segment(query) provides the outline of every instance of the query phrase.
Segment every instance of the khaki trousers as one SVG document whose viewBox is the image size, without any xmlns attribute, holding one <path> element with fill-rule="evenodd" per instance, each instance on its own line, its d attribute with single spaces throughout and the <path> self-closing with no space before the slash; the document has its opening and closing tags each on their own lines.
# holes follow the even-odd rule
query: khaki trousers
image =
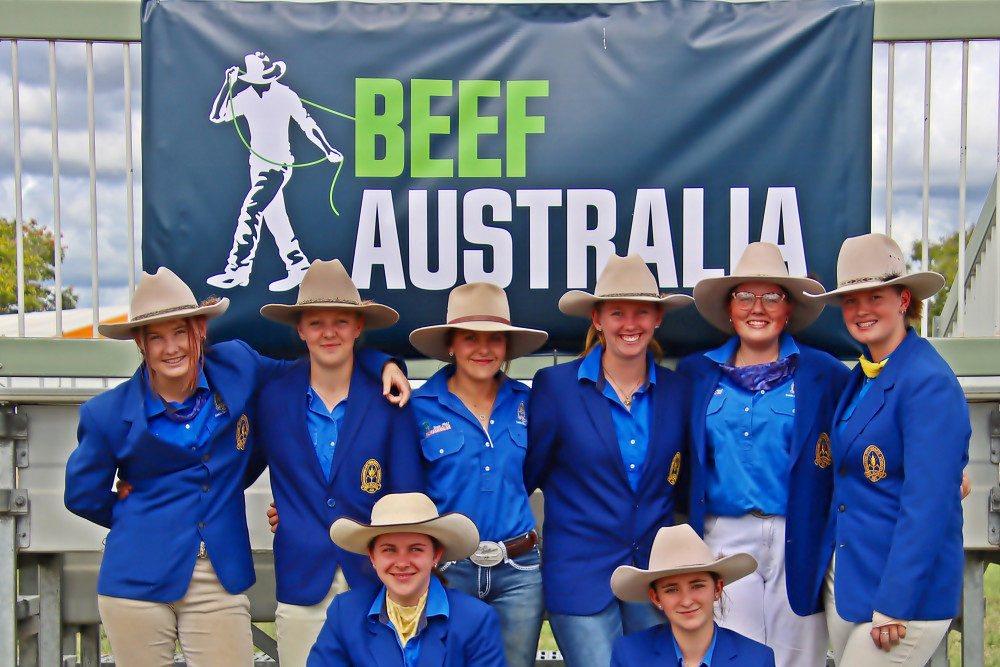
<svg viewBox="0 0 1000 667">
<path fill-rule="evenodd" d="M 348 591 L 349 587 L 341 569 L 338 567 L 329 592 L 319 603 L 309 606 L 294 605 L 278 602 L 275 614 L 275 627 L 277 638 L 280 667 L 305 667 L 310 651 L 318 636 L 325 622 L 327 609 L 336 595 Z"/>
<path fill-rule="evenodd" d="M 179 642 L 188 667 L 207 667 L 252 666 L 254 661 L 248 597 L 242 594 L 232 595 L 221 586 L 209 558 L 198 558 L 189 587 L 183 598 L 173 603 L 162 603 L 98 595 L 99 612 L 118 667 L 166 667 L 174 665 L 175 641 Z"/>
</svg>

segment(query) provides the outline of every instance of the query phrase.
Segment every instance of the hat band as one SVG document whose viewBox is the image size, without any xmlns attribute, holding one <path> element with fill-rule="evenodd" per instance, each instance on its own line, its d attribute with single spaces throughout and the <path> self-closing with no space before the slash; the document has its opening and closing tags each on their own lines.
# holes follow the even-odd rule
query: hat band
<svg viewBox="0 0 1000 667">
<path fill-rule="evenodd" d="M 656 298 L 661 298 L 658 293 L 634 292 L 619 292 L 615 293 L 595 294 L 594 296 L 599 299 L 605 299 L 620 298 L 633 297 Z"/>
<path fill-rule="evenodd" d="M 362 304 L 356 300 L 335 297 L 333 298 L 321 298 L 301 300 L 296 303 L 296 306 L 310 305 L 328 303 L 332 303 L 348 305 L 361 306 Z"/>
<path fill-rule="evenodd" d="M 838 287 L 843 287 L 858 284 L 873 282 L 885 282 L 900 277 L 900 274 L 896 273 L 889 273 L 881 276 L 877 276 L 865 277 L 843 281 L 838 284 Z"/>
<path fill-rule="evenodd" d="M 145 313 L 133 316 L 132 322 L 134 322 L 150 318 L 165 314 L 186 310 L 191 310 L 199 308 L 198 304 L 189 305 L 182 305 Z"/>
<path fill-rule="evenodd" d="M 480 315 L 472 315 L 470 316 L 464 316 L 450 320 L 447 324 L 451 325 L 474 321 L 484 321 L 501 323 L 507 325 L 511 325 L 510 320 L 498 316 Z"/>
</svg>

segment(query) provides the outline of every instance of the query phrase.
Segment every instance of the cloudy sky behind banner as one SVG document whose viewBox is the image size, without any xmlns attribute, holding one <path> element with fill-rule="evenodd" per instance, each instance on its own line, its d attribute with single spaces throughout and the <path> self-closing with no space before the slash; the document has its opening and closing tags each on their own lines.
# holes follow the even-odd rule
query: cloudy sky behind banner
<svg viewBox="0 0 1000 667">
<path fill-rule="evenodd" d="M 125 306 L 128 298 L 126 184 L 123 100 L 123 47 L 118 44 L 95 44 L 94 48 L 99 277 L 101 306 Z M 91 285 L 90 199 L 87 126 L 85 46 L 79 43 L 60 43 L 56 49 L 58 88 L 59 159 L 62 233 L 66 251 L 62 280 L 80 295 L 80 307 L 93 304 Z M 920 44 L 898 44 L 895 50 L 895 96 L 893 233 L 905 247 L 921 233 L 922 182 L 924 47 Z M 940 43 L 933 48 L 930 235 L 935 239 L 958 228 L 959 150 L 962 44 Z M 52 228 L 53 210 L 48 44 L 42 42 L 19 42 L 23 216 Z M 970 47 L 970 72 L 967 225 L 976 221 L 997 169 L 998 44 L 994 42 L 973 42 Z M 874 52 L 873 79 L 873 163 L 872 226 L 880 230 L 885 217 L 885 164 L 887 44 L 876 44 Z M 11 64 L 11 42 L 0 42 L 0 217 L 12 218 L 15 212 Z M 131 45 L 131 60 L 135 221 L 140 221 L 141 200 L 140 91 L 140 44 Z M 140 231 L 136 230 L 136 249 L 140 242 Z"/>
</svg>

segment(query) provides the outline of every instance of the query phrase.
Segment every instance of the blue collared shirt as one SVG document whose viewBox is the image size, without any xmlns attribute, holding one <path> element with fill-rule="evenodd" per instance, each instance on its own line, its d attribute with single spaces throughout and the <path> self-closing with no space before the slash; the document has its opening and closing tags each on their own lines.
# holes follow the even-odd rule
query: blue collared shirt
<svg viewBox="0 0 1000 667">
<path fill-rule="evenodd" d="M 718 625 L 713 623 L 713 636 L 710 644 L 699 666 L 697 667 L 711 667 L 718 634 Z M 678 662 L 678 667 L 685 667 L 683 659 L 683 655 L 675 637 L 672 637 L 674 647 Z M 686 667 L 693 667 L 689 665 Z"/>
<path fill-rule="evenodd" d="M 342 422 L 346 412 L 347 398 L 343 399 L 330 412 L 321 398 L 310 385 L 307 391 L 306 399 L 307 405 L 306 415 L 307 419 L 307 427 L 316 453 L 327 480 L 329 481 L 336 444 Z"/>
<path fill-rule="evenodd" d="M 486 431 L 462 402 L 448 390 L 447 381 L 456 371 L 451 364 L 436 373 L 414 392 L 412 402 L 420 436 L 427 491 L 441 513 L 455 511 L 465 514 L 474 521 L 483 540 L 502 541 L 525 534 L 534 528 L 535 523 L 524 484 L 523 469 L 527 444 L 528 405 L 529 387 L 503 375 Z"/>
<path fill-rule="evenodd" d="M 419 661 L 421 635 L 427 624 L 427 619 L 436 616 L 448 619 L 450 615 L 450 607 L 447 596 L 442 585 L 435 576 L 431 576 L 425 608 L 418 625 L 418 633 L 408 641 L 405 647 L 401 647 L 405 667 L 416 667 Z M 369 617 L 392 628 L 398 643 L 402 645 L 388 615 L 385 598 L 388 590 L 383 586 L 373 602 L 368 614 Z"/>
<path fill-rule="evenodd" d="M 173 408 L 181 410 L 193 407 L 199 394 L 205 394 L 207 399 L 198 414 L 189 421 L 182 423 L 174 422 L 166 416 L 166 408 L 162 399 L 154 393 L 149 382 L 148 369 L 144 371 L 145 403 L 145 413 L 150 433 L 165 441 L 184 448 L 198 449 L 206 443 L 211 433 L 210 427 L 215 418 L 227 413 L 223 405 L 216 405 L 203 370 L 199 372 L 198 381 L 194 392 L 181 403 L 169 402 Z"/>
<path fill-rule="evenodd" d="M 579 368 L 578 379 L 593 382 L 597 390 L 611 402 L 611 414 L 622 458 L 630 485 L 635 492 L 638 488 L 649 444 L 650 422 L 652 397 L 651 393 L 656 382 L 655 373 L 651 372 L 653 363 L 652 355 L 647 352 L 647 383 L 637 389 L 632 398 L 631 411 L 624 406 L 611 383 L 606 380 L 601 365 L 603 346 L 597 345 L 584 359 Z"/>
<path fill-rule="evenodd" d="M 706 422 L 708 452 L 707 513 L 721 516 L 742 516 L 755 509 L 769 514 L 786 515 L 790 481 L 789 461 L 795 414 L 795 389 L 793 377 L 767 391 L 751 392 L 735 383 L 723 373 L 708 404 Z M 739 337 L 734 337 L 721 347 L 705 353 L 706 357 L 719 364 L 729 363 L 739 343 Z M 800 352 L 793 338 L 785 332 L 780 339 L 779 358 L 786 358 Z"/>
</svg>

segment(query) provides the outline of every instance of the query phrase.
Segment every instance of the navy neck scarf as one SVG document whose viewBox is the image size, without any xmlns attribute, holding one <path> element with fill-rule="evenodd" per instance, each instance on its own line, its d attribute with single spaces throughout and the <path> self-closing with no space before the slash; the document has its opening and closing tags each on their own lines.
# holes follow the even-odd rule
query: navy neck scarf
<svg viewBox="0 0 1000 667">
<path fill-rule="evenodd" d="M 782 359 L 769 363 L 740 367 L 736 367 L 726 364 L 720 364 L 721 371 L 734 383 L 750 392 L 767 391 L 783 383 L 794 374 L 797 364 L 798 354 L 793 354 Z"/>
</svg>

